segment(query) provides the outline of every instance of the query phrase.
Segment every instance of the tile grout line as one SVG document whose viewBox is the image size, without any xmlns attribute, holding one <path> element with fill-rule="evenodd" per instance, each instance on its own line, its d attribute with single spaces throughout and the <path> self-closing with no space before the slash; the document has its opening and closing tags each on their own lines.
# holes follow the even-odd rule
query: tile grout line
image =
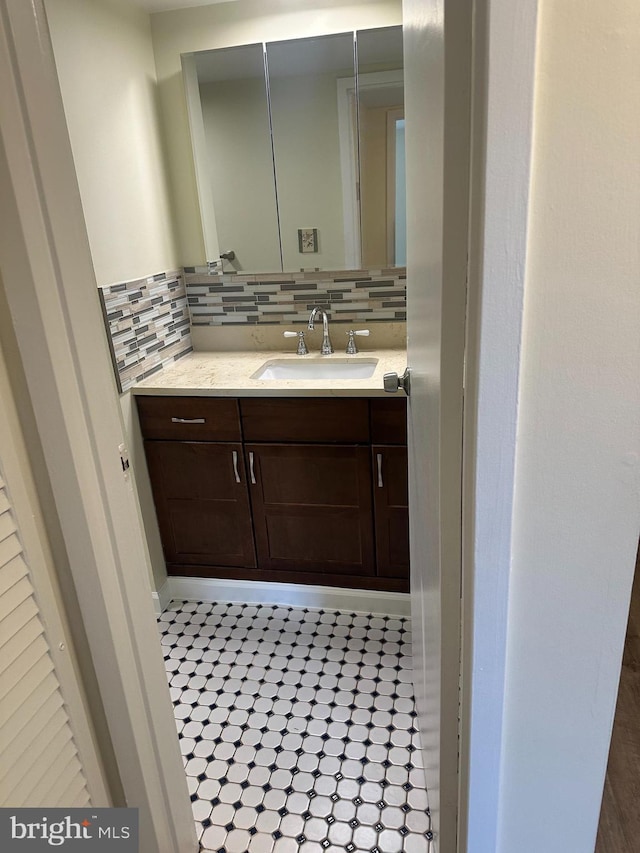
<svg viewBox="0 0 640 853">
<path fill-rule="evenodd" d="M 409 618 L 273 605 L 193 602 L 172 602 L 158 620 L 182 754 L 202 853 L 413 853 L 429 853 L 429 814 L 411 680 L 411 635 Z"/>
</svg>

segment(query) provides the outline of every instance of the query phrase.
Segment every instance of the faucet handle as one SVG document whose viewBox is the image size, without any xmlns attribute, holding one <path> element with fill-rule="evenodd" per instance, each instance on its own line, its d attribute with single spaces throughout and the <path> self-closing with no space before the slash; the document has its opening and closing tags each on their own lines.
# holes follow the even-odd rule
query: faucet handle
<svg viewBox="0 0 640 853">
<path fill-rule="evenodd" d="M 295 332 L 293 331 L 285 331 L 282 335 L 286 338 L 291 338 L 295 337 L 298 338 L 297 355 L 307 355 L 308 351 L 304 337 L 304 331 Z"/>
<path fill-rule="evenodd" d="M 358 351 L 355 342 L 354 337 L 355 335 L 362 336 L 369 336 L 370 332 L 369 330 L 350 330 L 347 332 L 348 336 L 348 342 L 346 350 L 346 354 L 357 354 Z"/>
</svg>

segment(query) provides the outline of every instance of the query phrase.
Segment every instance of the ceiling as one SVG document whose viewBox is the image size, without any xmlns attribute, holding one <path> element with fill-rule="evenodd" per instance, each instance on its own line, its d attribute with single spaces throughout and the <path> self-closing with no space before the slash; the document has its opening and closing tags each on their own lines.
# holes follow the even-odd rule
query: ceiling
<svg viewBox="0 0 640 853">
<path fill-rule="evenodd" d="M 132 4 L 149 12 L 150 13 L 199 6 L 212 5 L 217 3 L 236 2 L 236 0 L 129 0 Z"/>
</svg>

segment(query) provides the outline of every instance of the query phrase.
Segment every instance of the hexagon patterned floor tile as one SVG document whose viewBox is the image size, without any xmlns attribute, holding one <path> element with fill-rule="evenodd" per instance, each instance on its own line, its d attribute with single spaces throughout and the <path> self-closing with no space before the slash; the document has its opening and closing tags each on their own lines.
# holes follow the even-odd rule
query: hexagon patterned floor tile
<svg viewBox="0 0 640 853">
<path fill-rule="evenodd" d="M 201 851 L 220 853 L 429 853 L 430 823 L 411 678 L 411 642 L 410 619 L 269 605 L 218 604 L 174 601 L 158 619 L 174 710 Z"/>
</svg>

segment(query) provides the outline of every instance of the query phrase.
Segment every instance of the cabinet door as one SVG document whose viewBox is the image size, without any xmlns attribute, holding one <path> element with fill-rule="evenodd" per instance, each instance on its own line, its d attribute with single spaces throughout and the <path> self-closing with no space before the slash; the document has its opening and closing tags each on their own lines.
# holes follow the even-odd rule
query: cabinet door
<svg viewBox="0 0 640 853">
<path fill-rule="evenodd" d="M 377 575 L 384 577 L 409 578 L 409 525 L 408 502 L 408 456 L 406 447 L 374 445 L 372 449 L 373 456 L 375 521 L 377 560 Z"/>
<path fill-rule="evenodd" d="M 291 572 L 295 583 L 295 572 L 318 573 L 318 583 L 322 583 L 322 573 L 361 576 L 375 576 L 372 521 L 370 463 L 368 448 L 354 446 L 251 444 L 245 446 L 250 474 L 250 488 L 259 568 Z"/>
<path fill-rule="evenodd" d="M 213 443 L 170 441 L 146 441 L 145 446 L 165 556 L 168 563 L 178 564 L 241 567 L 256 567 L 250 510 L 241 443 Z"/>
</svg>

